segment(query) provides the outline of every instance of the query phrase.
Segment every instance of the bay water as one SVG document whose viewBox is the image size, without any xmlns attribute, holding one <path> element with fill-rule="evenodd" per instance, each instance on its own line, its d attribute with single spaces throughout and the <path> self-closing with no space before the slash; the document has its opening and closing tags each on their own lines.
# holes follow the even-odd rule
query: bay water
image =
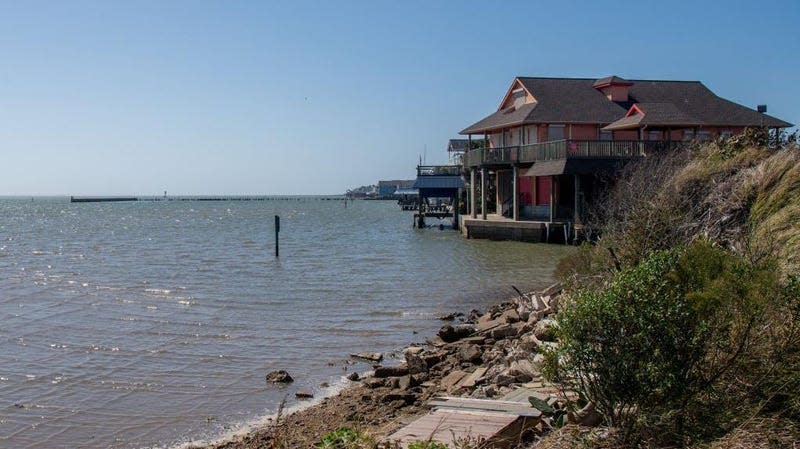
<svg viewBox="0 0 800 449">
<path fill-rule="evenodd" d="M 388 201 L 343 201 L 326 198 L 292 197 L 261 201 L 170 201 L 115 203 L 70 203 L 68 198 L 0 198 L 0 448 L 132 448 L 175 447 L 190 441 L 211 441 L 274 412 L 284 397 L 293 405 L 296 389 L 311 390 L 318 396 L 334 392 L 349 372 L 369 370 L 369 364 L 348 362 L 349 353 L 364 351 L 390 352 L 432 336 L 441 325 L 438 315 L 484 307 L 513 295 L 511 284 L 528 291 L 549 285 L 556 260 L 570 251 L 566 246 L 468 240 L 452 229 L 412 229 L 412 215 Z M 267 385 L 264 374 L 275 369 L 286 369 L 296 381 L 286 386 Z M 274 215 L 281 216 L 280 258 L 274 257 Z"/>
</svg>

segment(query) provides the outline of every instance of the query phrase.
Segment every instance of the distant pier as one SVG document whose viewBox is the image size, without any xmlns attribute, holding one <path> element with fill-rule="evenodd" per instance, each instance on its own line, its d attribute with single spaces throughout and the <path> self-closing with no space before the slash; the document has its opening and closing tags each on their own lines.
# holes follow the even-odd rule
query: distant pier
<svg viewBox="0 0 800 449">
<path fill-rule="evenodd" d="M 77 203 L 116 202 L 148 202 L 171 201 L 271 201 L 297 201 L 309 199 L 323 201 L 343 201 L 347 199 L 343 196 L 339 197 L 314 196 L 302 197 L 270 196 L 194 196 L 172 197 L 143 197 L 121 196 L 70 196 L 70 203 Z"/>
<path fill-rule="evenodd" d="M 138 201 L 138 197 L 80 197 L 70 196 L 70 202 L 75 203 L 98 202 L 127 202 Z"/>
</svg>

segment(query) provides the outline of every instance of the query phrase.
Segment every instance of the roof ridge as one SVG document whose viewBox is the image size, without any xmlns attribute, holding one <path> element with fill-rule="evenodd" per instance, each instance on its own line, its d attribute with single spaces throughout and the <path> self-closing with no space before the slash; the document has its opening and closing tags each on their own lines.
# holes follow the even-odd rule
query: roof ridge
<svg viewBox="0 0 800 449">
<path fill-rule="evenodd" d="M 595 81 L 599 79 L 608 78 L 608 76 L 600 78 L 572 77 L 557 77 L 535 76 L 516 76 L 515 79 L 530 79 L 553 80 L 568 80 L 583 81 L 588 80 Z M 697 83 L 702 84 L 702 81 L 698 80 L 684 80 L 662 79 L 634 79 L 624 78 L 625 81 L 634 82 L 659 82 L 682 83 Z"/>
</svg>

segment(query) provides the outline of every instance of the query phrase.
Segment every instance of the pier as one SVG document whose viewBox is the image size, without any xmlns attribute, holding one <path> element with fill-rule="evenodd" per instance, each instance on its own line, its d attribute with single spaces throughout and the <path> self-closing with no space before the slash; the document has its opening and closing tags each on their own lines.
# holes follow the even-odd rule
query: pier
<svg viewBox="0 0 800 449">
<path fill-rule="evenodd" d="M 154 196 L 150 197 L 116 196 L 87 196 L 83 197 L 75 196 L 70 196 L 70 203 L 122 202 L 150 202 L 173 201 L 214 201 L 218 202 L 229 201 L 298 201 L 311 199 L 321 201 L 346 201 L 346 197 L 325 197 L 321 196 L 317 197 L 312 196 L 304 197 L 261 196 L 196 196 L 174 197 L 158 197 Z"/>
</svg>

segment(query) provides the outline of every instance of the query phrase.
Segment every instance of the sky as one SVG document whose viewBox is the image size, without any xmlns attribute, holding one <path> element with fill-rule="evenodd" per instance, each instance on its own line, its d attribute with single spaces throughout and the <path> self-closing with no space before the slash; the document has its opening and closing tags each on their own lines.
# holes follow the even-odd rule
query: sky
<svg viewBox="0 0 800 449">
<path fill-rule="evenodd" d="M 0 195 L 146 195 L 235 194 L 336 194 L 383 179 L 412 179 L 420 156 L 429 164 L 446 163 L 446 142 L 467 126 L 493 112 L 515 76 L 600 77 L 615 75 L 631 79 L 681 79 L 702 81 L 718 95 L 750 107 L 767 103 L 770 114 L 795 124 L 800 122 L 800 1 L 533 1 L 474 2 L 444 1 L 166 1 L 0 1 Z"/>
</svg>

